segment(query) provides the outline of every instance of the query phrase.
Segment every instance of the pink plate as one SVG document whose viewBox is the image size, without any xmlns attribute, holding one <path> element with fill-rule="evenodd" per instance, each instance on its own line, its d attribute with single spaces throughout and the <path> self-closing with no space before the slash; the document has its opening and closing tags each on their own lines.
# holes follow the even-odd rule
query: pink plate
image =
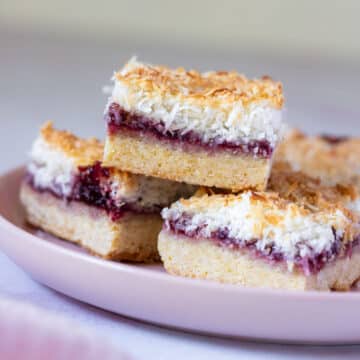
<svg viewBox="0 0 360 360">
<path fill-rule="evenodd" d="M 113 312 L 153 323 L 191 331 L 226 336 L 281 342 L 313 343 L 360 343 L 360 294 L 356 292 L 340 293 L 293 292 L 259 289 L 249 289 L 231 285 L 224 285 L 205 281 L 185 279 L 171 276 L 165 273 L 160 265 L 133 265 L 101 260 L 86 253 L 76 246 L 55 238 L 32 233 L 25 225 L 23 212 L 18 200 L 19 185 L 23 172 L 23 168 L 14 170 L 0 178 L 0 247 L 16 263 L 24 269 L 36 280 L 66 295 Z"/>
</svg>

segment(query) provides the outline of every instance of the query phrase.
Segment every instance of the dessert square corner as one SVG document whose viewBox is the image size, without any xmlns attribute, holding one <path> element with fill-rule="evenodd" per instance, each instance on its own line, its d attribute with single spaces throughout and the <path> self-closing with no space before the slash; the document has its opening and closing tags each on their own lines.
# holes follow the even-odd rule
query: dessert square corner
<svg viewBox="0 0 360 360">
<path fill-rule="evenodd" d="M 194 70 L 174 69 L 132 61 L 114 76 L 114 88 L 105 112 L 105 117 L 107 124 L 107 136 L 104 154 L 104 164 L 111 166 L 116 166 L 127 171 L 199 185 L 220 187 L 235 190 L 247 188 L 264 189 L 269 175 L 273 153 L 282 136 L 283 130 L 282 117 L 283 97 L 281 84 L 267 77 L 251 80 L 235 72 L 214 72 L 200 73 Z"/>
</svg>

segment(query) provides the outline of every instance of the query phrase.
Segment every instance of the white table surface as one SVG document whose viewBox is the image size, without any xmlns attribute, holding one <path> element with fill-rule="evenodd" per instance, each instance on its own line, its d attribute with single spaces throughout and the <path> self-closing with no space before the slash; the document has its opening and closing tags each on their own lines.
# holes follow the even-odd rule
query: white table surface
<svg viewBox="0 0 360 360">
<path fill-rule="evenodd" d="M 287 118 L 289 122 L 311 132 L 338 133 L 360 135 L 360 119 L 358 83 L 360 79 L 360 67 L 355 64 L 338 64 L 328 59 L 313 59 L 309 56 L 300 58 L 282 58 L 273 54 L 240 51 L 235 49 L 227 54 L 217 52 L 216 48 L 211 52 L 199 49 L 179 49 L 174 46 L 119 43 L 113 44 L 96 41 L 57 38 L 56 35 L 22 34 L 0 29 L 0 126 L 1 173 L 26 161 L 26 154 L 41 124 L 48 119 L 53 119 L 60 128 L 67 128 L 80 134 L 102 137 L 104 132 L 102 113 L 107 98 L 100 92 L 117 66 L 135 53 L 147 61 L 198 67 L 202 69 L 221 68 L 234 68 L 251 75 L 260 75 L 268 73 L 283 81 L 287 98 Z M 343 358 L 360 359 L 360 346 L 328 347 L 317 347 L 263 344 L 195 335 L 161 328 L 105 312 L 61 295 L 35 282 L 4 255 L 0 253 L 0 296 L 8 297 L 38 306 L 53 314 L 70 318 L 118 344 L 137 359 L 234 359 L 306 359 L 315 358 L 338 359 Z M 276 314 L 274 314 L 274 326 L 276 326 Z"/>
</svg>

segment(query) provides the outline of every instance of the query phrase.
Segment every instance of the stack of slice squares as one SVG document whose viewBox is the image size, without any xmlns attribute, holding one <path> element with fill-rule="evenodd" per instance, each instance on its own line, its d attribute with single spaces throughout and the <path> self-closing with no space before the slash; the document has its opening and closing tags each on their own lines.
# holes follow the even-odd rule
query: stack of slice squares
<svg viewBox="0 0 360 360">
<path fill-rule="evenodd" d="M 21 197 L 30 223 L 65 239 L 80 244 L 96 254 L 109 259 L 132 261 L 155 261 L 161 259 L 166 270 L 172 274 L 255 287 L 307 290 L 348 290 L 360 276 L 360 180 L 354 164 L 359 165 L 357 157 L 348 153 L 360 149 L 357 140 L 326 137 L 309 137 L 294 131 L 282 141 L 284 130 L 282 119 L 283 98 L 282 85 L 268 77 L 251 80 L 235 72 L 200 72 L 151 65 L 132 59 L 114 77 L 114 87 L 105 110 L 107 133 L 104 145 L 95 139 L 82 140 L 67 132 L 55 130 L 50 123 L 44 126 L 39 137 L 34 144 L 26 178 L 22 186 Z M 342 167 L 343 171 L 336 171 L 330 161 L 335 158 Z"/>
<path fill-rule="evenodd" d="M 82 140 L 67 132 L 54 130 L 50 124 L 45 125 L 34 145 L 26 179 L 22 187 L 21 197 L 30 223 L 63 238 L 80 244 L 96 254 L 110 259 L 140 261 L 154 260 L 158 258 L 157 239 L 162 223 L 159 211 L 178 199 L 193 195 L 198 185 L 222 187 L 231 190 L 240 190 L 245 188 L 264 189 L 268 180 L 274 151 L 281 138 L 282 127 L 281 110 L 283 104 L 282 85 L 267 77 L 257 80 L 250 80 L 235 72 L 216 72 L 202 73 L 140 63 L 132 59 L 114 77 L 115 85 L 106 110 L 107 136 L 105 146 L 96 140 Z"/>
</svg>

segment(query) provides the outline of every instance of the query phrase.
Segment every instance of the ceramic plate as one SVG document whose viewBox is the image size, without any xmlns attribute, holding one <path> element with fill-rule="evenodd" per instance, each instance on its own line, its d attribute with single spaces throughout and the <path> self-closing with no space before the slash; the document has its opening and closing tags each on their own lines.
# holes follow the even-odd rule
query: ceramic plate
<svg viewBox="0 0 360 360">
<path fill-rule="evenodd" d="M 237 337 L 280 342 L 315 343 L 360 343 L 360 293 L 354 292 L 342 293 L 292 292 L 276 290 L 252 289 L 197 280 L 186 279 L 167 275 L 160 265 L 135 265 L 105 261 L 89 255 L 77 246 L 28 228 L 18 198 L 19 186 L 24 170 L 20 167 L 0 177 L 0 247 L 12 260 L 26 271 L 36 280 L 64 294 L 95 306 L 123 315 L 160 325 L 192 331 L 223 336 Z"/>
</svg>

